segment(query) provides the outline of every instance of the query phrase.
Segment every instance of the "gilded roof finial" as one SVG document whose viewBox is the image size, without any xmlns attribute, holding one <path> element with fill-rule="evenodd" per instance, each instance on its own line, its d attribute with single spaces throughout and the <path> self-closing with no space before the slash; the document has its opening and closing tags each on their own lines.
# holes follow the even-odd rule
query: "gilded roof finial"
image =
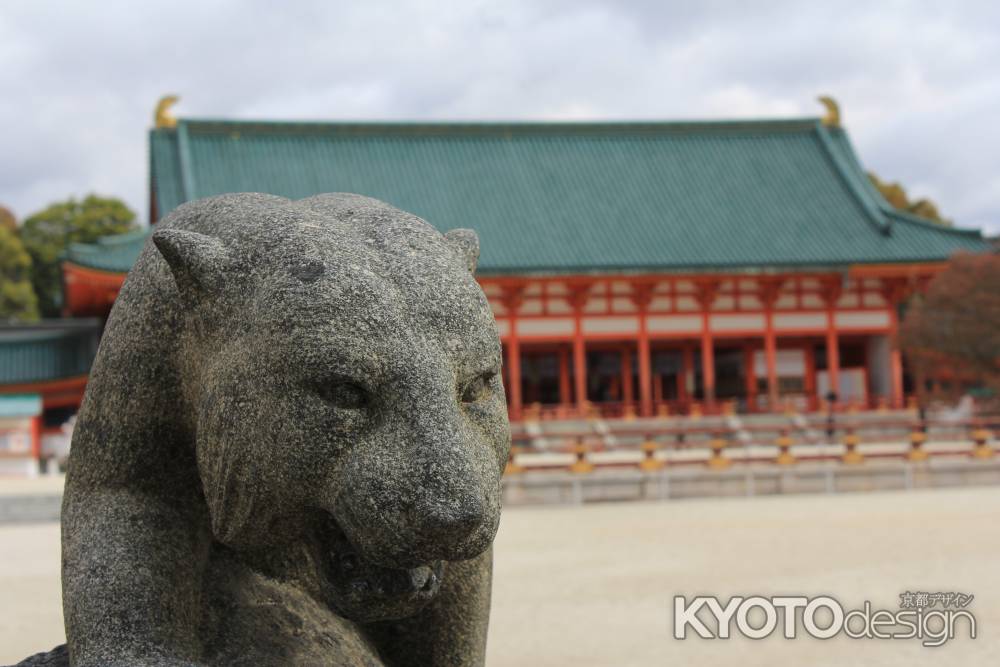
<svg viewBox="0 0 1000 667">
<path fill-rule="evenodd" d="M 826 109 L 827 113 L 822 119 L 822 125 L 829 127 L 840 127 L 840 114 L 839 105 L 833 97 L 829 96 L 819 96 L 818 100 Z"/>
<path fill-rule="evenodd" d="M 169 113 L 169 109 L 180 100 L 179 96 L 171 94 L 162 97 L 157 103 L 154 116 L 155 128 L 159 129 L 176 127 L 177 123 L 177 119 Z"/>
</svg>

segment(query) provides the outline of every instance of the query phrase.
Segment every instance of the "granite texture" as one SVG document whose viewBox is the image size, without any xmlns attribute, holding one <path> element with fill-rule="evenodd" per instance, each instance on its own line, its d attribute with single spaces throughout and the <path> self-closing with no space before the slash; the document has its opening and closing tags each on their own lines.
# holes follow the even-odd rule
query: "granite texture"
<svg viewBox="0 0 1000 667">
<path fill-rule="evenodd" d="M 185 204 L 161 222 L 128 278 L 109 318 L 73 438 L 62 518 L 64 610 L 70 662 L 75 666 L 200 665 L 476 665 L 484 662 L 492 564 L 491 547 L 500 515 L 500 479 L 510 441 L 500 370 L 501 350 L 493 315 L 473 275 L 479 247 L 474 233 L 461 229 L 442 236 L 423 220 L 378 201 L 351 194 L 328 194 L 297 201 L 261 194 L 232 194 Z M 67 664 L 63 658 L 36 656 L 24 664 Z"/>
</svg>

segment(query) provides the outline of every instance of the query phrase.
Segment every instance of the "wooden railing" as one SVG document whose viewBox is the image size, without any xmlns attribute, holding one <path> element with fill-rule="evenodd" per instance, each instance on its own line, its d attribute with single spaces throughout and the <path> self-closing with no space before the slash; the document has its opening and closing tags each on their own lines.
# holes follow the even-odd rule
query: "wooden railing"
<svg viewBox="0 0 1000 667">
<path fill-rule="evenodd" d="M 719 399 L 711 402 L 696 400 L 672 400 L 655 402 L 652 407 L 652 417 L 691 416 L 704 416 L 734 414 L 777 414 L 795 412 L 817 412 L 852 413 L 866 411 L 887 411 L 891 408 L 888 399 L 881 397 L 873 397 L 867 400 L 855 400 L 833 404 L 815 396 L 784 396 L 775 406 L 768 406 L 763 398 L 759 404 L 751 405 L 744 399 Z M 574 404 L 554 404 L 528 403 L 523 406 L 519 421 L 530 422 L 586 418 L 617 419 L 631 420 L 639 416 L 639 402 L 588 402 L 582 408 Z M 911 408 L 915 402 L 910 398 L 904 403 Z"/>
<path fill-rule="evenodd" d="M 819 414 L 805 416 L 797 423 L 776 418 L 774 423 L 748 424 L 732 429 L 719 419 L 703 425 L 662 423 L 652 426 L 624 421 L 605 422 L 602 430 L 533 433 L 515 432 L 507 472 L 517 474 L 534 470 L 566 470 L 583 474 L 606 468 L 633 468 L 649 472 L 675 466 L 707 466 L 714 469 L 723 469 L 735 464 L 766 463 L 789 466 L 808 461 L 838 461 L 845 465 L 859 465 L 868 460 L 895 459 L 919 462 L 938 457 L 991 458 L 995 455 L 996 437 L 1000 430 L 1000 414 L 957 422 L 920 420 L 915 418 L 879 418 L 878 413 L 829 417 Z"/>
</svg>

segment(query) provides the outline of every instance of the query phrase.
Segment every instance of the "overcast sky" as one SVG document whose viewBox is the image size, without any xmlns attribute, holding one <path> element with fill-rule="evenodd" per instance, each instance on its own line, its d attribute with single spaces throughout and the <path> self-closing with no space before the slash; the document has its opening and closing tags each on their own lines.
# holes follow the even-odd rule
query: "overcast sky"
<svg viewBox="0 0 1000 667">
<path fill-rule="evenodd" d="M 122 197 L 147 220 L 147 132 L 157 98 L 170 91 L 182 95 L 178 116 L 280 119 L 654 119 L 790 117 L 822 115 L 814 97 L 827 92 L 840 100 L 844 122 L 865 165 L 887 179 L 902 181 L 912 195 L 932 198 L 956 224 L 1000 232 L 1000 2 L 883 2 L 576 0 L 385 2 L 286 1 L 57 2 L 0 0 L 0 201 L 22 218 L 52 201 L 93 191 Z"/>
</svg>

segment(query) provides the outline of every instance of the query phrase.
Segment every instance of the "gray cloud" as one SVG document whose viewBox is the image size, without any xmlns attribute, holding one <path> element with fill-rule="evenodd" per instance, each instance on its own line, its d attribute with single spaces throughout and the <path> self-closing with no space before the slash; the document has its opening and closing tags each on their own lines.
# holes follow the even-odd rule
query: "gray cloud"
<svg viewBox="0 0 1000 667">
<path fill-rule="evenodd" d="M 341 119 L 714 118 L 819 115 L 816 94 L 831 92 L 841 101 L 847 126 L 864 163 L 886 178 L 901 180 L 915 196 L 930 196 L 960 224 L 1000 232 L 1000 140 L 995 124 L 1000 108 L 1000 81 L 993 71 L 1000 60 L 1000 8 L 991 2 L 773 2 L 558 0 L 495 3 L 439 0 L 435 2 L 177 2 L 151 4 L 114 1 L 101 3 L 8 1 L 0 7 L 0 200 L 24 216 L 53 200 L 94 191 L 122 196 L 144 216 L 147 206 L 146 132 L 157 97 L 171 91 L 183 95 L 178 113 L 187 116 Z"/>
</svg>

